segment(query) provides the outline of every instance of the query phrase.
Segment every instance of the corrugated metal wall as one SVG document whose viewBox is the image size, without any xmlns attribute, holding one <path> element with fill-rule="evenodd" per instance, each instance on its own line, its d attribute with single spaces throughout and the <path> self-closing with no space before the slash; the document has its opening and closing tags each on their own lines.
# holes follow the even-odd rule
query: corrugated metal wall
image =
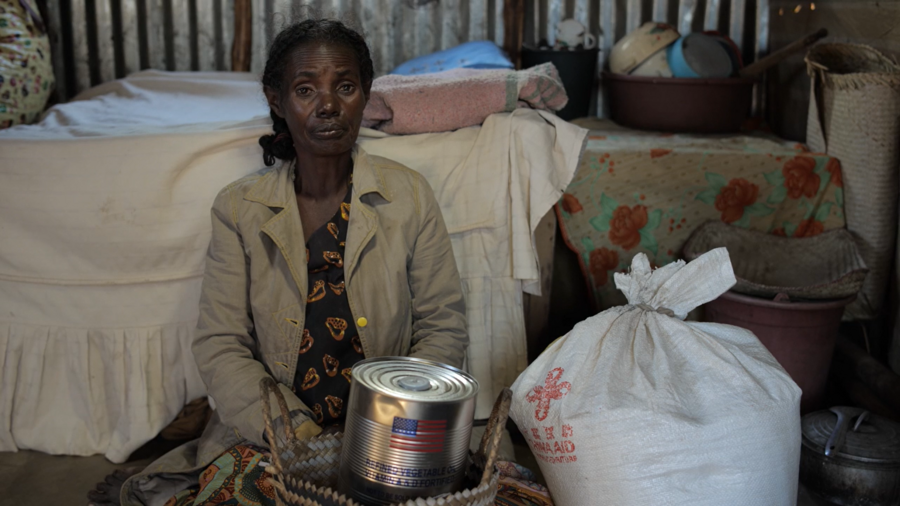
<svg viewBox="0 0 900 506">
<path fill-rule="evenodd" d="M 62 98 L 70 97 L 86 88 L 146 68 L 177 70 L 229 70 L 233 27 L 233 0 L 49 0 L 51 23 L 60 35 L 55 45 L 54 59 Z M 464 41 L 489 39 L 503 45 L 502 0 L 253 0 L 253 72 L 261 72 L 268 43 L 284 24 L 307 13 L 342 17 L 362 28 L 372 49 L 377 73 L 382 74 L 410 58 L 457 45 Z M 748 59 L 767 51 L 769 0 L 527 0 L 525 43 L 532 44 L 543 38 L 553 42 L 553 27 L 561 20 L 572 16 L 601 35 L 601 63 L 616 40 L 645 21 L 667 21 L 683 31 L 716 29 L 733 37 Z"/>
<path fill-rule="evenodd" d="M 51 23 L 61 35 L 55 45 L 55 64 L 62 98 L 70 97 L 91 86 L 146 68 L 174 70 L 230 70 L 233 32 L 233 0 L 49 0 Z M 502 26 L 498 29 L 494 20 L 502 20 L 502 10 L 498 13 L 495 6 L 502 8 L 503 1 L 483 0 L 253 0 L 253 33 L 252 72 L 261 73 L 268 45 L 284 24 L 305 15 L 336 16 L 351 22 L 364 31 L 372 50 L 377 72 L 382 75 L 410 58 L 454 46 L 466 41 L 489 39 L 502 42 Z"/>
</svg>

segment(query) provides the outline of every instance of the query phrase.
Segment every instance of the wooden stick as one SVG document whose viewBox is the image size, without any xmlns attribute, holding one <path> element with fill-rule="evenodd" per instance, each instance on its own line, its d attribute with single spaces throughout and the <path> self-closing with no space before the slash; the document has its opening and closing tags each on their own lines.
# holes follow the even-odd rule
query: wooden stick
<svg viewBox="0 0 900 506">
<path fill-rule="evenodd" d="M 815 43 L 828 35 L 827 29 L 822 28 L 816 32 L 802 39 L 798 40 L 743 68 L 739 73 L 739 77 L 754 77 L 761 74 L 769 68 L 777 64 L 792 54 L 805 48 Z"/>
<path fill-rule="evenodd" d="M 512 391 L 508 388 L 504 388 L 498 396 L 493 407 L 479 450 L 479 455 L 485 457 L 485 467 L 483 471 L 480 484 L 488 483 L 493 473 L 493 467 L 496 461 L 497 456 L 502 435 L 505 429 L 512 398 Z"/>
<path fill-rule="evenodd" d="M 234 0 L 234 35 L 232 49 L 232 71 L 241 72 L 249 72 L 250 68 L 252 53 L 252 9 L 251 0 Z"/>
</svg>

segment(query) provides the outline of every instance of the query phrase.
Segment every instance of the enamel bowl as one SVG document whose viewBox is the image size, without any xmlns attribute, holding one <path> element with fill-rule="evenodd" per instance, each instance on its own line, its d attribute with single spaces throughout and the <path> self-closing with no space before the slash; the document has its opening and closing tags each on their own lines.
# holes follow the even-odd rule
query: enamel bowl
<svg viewBox="0 0 900 506">
<path fill-rule="evenodd" d="M 628 74 L 651 57 L 679 39 L 679 34 L 673 27 L 664 23 L 648 22 L 625 36 L 611 50 L 609 62 L 611 72 L 617 74 Z"/>
<path fill-rule="evenodd" d="M 635 76 L 652 77 L 661 77 L 670 78 L 674 76 L 668 63 L 667 52 L 664 50 L 660 50 L 645 61 L 632 71 L 631 75 Z"/>
<path fill-rule="evenodd" d="M 716 31 L 705 31 L 704 34 L 714 38 L 720 42 L 729 54 L 732 61 L 733 68 L 735 73 L 739 72 L 744 66 L 740 49 L 737 45 L 731 38 Z"/>
</svg>

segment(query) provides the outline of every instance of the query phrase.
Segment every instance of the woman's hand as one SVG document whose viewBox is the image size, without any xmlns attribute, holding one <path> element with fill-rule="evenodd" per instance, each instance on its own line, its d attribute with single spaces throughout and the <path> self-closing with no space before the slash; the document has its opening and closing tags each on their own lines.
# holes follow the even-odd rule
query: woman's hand
<svg viewBox="0 0 900 506">
<path fill-rule="evenodd" d="M 294 429 L 294 434 L 297 439 L 302 441 L 310 439 L 315 436 L 320 435 L 323 431 L 321 427 L 311 420 L 306 420 Z"/>
</svg>

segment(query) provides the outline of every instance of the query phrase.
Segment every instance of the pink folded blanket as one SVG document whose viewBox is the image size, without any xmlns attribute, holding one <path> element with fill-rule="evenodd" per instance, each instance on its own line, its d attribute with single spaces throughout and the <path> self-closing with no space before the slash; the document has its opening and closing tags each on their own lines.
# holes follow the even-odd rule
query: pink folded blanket
<svg viewBox="0 0 900 506">
<path fill-rule="evenodd" d="M 557 70 L 552 63 L 548 63 L 520 71 L 500 70 L 456 69 L 438 73 L 408 76 L 402 75 L 387 75 L 374 80 L 370 99 L 364 112 L 363 126 L 380 130 L 392 134 L 408 134 L 449 131 L 481 124 L 491 114 L 512 111 L 519 107 L 558 111 L 566 105 L 568 99 Z"/>
</svg>

